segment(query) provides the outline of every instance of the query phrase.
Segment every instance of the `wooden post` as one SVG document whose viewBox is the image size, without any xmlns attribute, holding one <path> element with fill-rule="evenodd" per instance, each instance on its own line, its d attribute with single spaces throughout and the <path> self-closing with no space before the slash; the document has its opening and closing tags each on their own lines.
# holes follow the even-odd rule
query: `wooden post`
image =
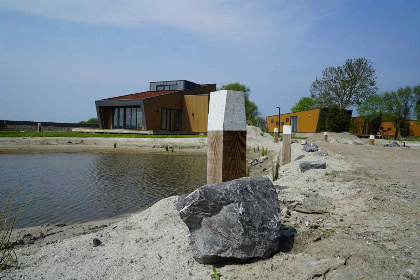
<svg viewBox="0 0 420 280">
<path fill-rule="evenodd" d="M 375 139 L 375 135 L 370 135 L 369 141 L 369 145 L 374 146 Z"/>
<path fill-rule="evenodd" d="M 38 132 L 41 132 L 41 123 L 38 123 Z"/>
<path fill-rule="evenodd" d="M 212 184 L 233 180 L 246 176 L 246 121 L 244 95 L 243 92 L 227 90 L 222 90 L 210 93 L 210 99 L 208 121 L 208 139 L 207 168 L 207 183 Z"/>
<path fill-rule="evenodd" d="M 328 132 L 324 132 L 324 137 L 323 138 L 325 142 L 328 142 Z"/>
<path fill-rule="evenodd" d="M 278 128 L 274 128 L 274 143 L 278 143 L 278 136 L 279 132 L 278 134 Z"/>
<path fill-rule="evenodd" d="M 282 161 L 281 165 L 284 165 L 291 162 L 291 149 L 292 135 L 291 126 L 289 125 L 284 125 L 283 128 L 283 140 L 282 157 Z"/>
</svg>

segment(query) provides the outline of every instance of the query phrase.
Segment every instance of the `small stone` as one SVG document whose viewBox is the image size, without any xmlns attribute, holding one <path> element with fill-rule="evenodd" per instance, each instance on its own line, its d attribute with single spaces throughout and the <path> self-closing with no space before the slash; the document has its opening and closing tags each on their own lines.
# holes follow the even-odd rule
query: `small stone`
<svg viewBox="0 0 420 280">
<path fill-rule="evenodd" d="M 316 143 L 309 143 L 305 145 L 304 145 L 302 150 L 308 152 L 314 152 L 318 151 L 318 147 Z"/>
<path fill-rule="evenodd" d="M 101 245 L 102 242 L 97 238 L 94 238 L 93 241 L 93 246 L 96 247 L 100 245 Z"/>
<path fill-rule="evenodd" d="M 284 207 L 281 212 L 281 215 L 284 217 L 292 215 L 291 214 L 287 207 Z"/>
<path fill-rule="evenodd" d="M 328 152 L 317 152 L 313 154 L 317 156 L 325 157 L 329 155 Z"/>
<path fill-rule="evenodd" d="M 301 145 L 306 145 L 307 143 L 307 141 L 306 140 L 302 140 L 301 143 Z"/>
<path fill-rule="evenodd" d="M 268 170 L 269 169 L 265 168 L 262 170 L 264 172 Z"/>
<path fill-rule="evenodd" d="M 308 227 L 309 225 L 309 221 L 305 221 L 305 226 Z"/>
<path fill-rule="evenodd" d="M 298 143 L 298 140 L 292 140 L 291 144 L 296 143 Z"/>
<path fill-rule="evenodd" d="M 294 161 L 299 160 L 305 157 L 305 155 L 300 155 L 295 159 L 296 160 Z"/>
<path fill-rule="evenodd" d="M 268 156 L 262 156 L 258 158 L 258 162 L 261 163 L 265 162 L 268 158 Z"/>
<path fill-rule="evenodd" d="M 251 166 L 255 166 L 255 165 L 259 164 L 259 163 L 258 159 L 255 159 L 251 161 L 250 164 Z"/>
<path fill-rule="evenodd" d="M 363 144 L 355 141 L 354 140 L 352 144 L 355 145 L 363 145 Z"/>
</svg>

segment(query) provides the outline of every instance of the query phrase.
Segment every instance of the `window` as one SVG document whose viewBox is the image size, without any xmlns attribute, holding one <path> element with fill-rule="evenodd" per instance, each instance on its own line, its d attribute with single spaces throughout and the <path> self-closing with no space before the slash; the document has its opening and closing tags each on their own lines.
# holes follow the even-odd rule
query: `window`
<svg viewBox="0 0 420 280">
<path fill-rule="evenodd" d="M 173 84 L 175 85 L 157 85 L 156 87 L 156 91 L 171 90 L 177 90 L 178 86 L 177 88 L 177 84 Z"/>
<path fill-rule="evenodd" d="M 182 111 L 173 109 L 162 108 L 161 111 L 161 129 L 166 130 L 181 130 L 182 128 Z"/>
<path fill-rule="evenodd" d="M 384 128 L 382 127 L 380 127 L 380 130 L 384 130 Z"/>
<path fill-rule="evenodd" d="M 391 127 L 388 127 L 388 131 L 392 130 L 391 129 Z"/>
<path fill-rule="evenodd" d="M 121 128 L 128 129 L 142 129 L 142 111 L 140 107 L 115 107 L 112 111 L 113 115 L 112 116 L 112 128 L 115 129 Z"/>
<path fill-rule="evenodd" d="M 289 122 L 289 118 L 286 118 L 286 122 Z"/>
<path fill-rule="evenodd" d="M 281 125 L 284 126 L 284 122 L 282 122 Z"/>
<path fill-rule="evenodd" d="M 276 123 L 277 127 L 279 124 L 279 122 L 277 120 Z"/>
<path fill-rule="evenodd" d="M 274 121 L 275 120 L 271 119 L 271 123 L 274 123 Z"/>
</svg>

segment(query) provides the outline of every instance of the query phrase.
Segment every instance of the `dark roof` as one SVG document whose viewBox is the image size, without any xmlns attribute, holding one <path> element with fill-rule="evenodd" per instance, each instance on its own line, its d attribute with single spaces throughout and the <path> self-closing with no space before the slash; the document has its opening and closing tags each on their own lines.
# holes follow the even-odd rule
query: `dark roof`
<svg viewBox="0 0 420 280">
<path fill-rule="evenodd" d="M 163 95 L 170 94 L 179 91 L 172 91 L 169 90 L 165 91 L 149 91 L 137 93 L 130 94 L 116 97 L 108 98 L 104 100 L 127 100 L 140 99 L 144 99 L 158 96 Z"/>
<path fill-rule="evenodd" d="M 171 94 L 177 92 L 181 92 L 177 90 L 167 90 L 165 91 L 148 91 L 120 96 L 103 99 L 104 100 L 135 100 L 151 98 L 159 96 Z M 213 84 L 203 84 L 198 87 L 197 88 L 210 86 Z M 193 89 L 188 89 L 184 91 L 188 91 Z M 192 88 L 195 89 L 197 89 L 196 88 Z"/>
</svg>

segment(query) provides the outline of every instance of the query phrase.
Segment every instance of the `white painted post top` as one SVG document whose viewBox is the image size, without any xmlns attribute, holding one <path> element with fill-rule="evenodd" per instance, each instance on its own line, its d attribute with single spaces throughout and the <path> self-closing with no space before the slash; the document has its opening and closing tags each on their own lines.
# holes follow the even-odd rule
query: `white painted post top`
<svg viewBox="0 0 420 280">
<path fill-rule="evenodd" d="M 370 135 L 370 138 L 368 139 L 375 139 L 375 135 Z"/>
<path fill-rule="evenodd" d="M 274 128 L 274 133 L 278 133 L 279 129 L 278 131 L 278 128 Z"/>
<path fill-rule="evenodd" d="M 292 133 L 291 126 L 289 125 L 284 125 L 283 128 L 283 135 L 291 135 Z"/>
<path fill-rule="evenodd" d="M 246 131 L 246 121 L 245 104 L 244 93 L 239 91 L 225 90 L 219 90 L 221 91 L 210 92 L 210 100 L 208 120 L 208 131 Z"/>
<path fill-rule="evenodd" d="M 328 132 L 324 132 L 324 135 L 328 135 Z"/>
</svg>

